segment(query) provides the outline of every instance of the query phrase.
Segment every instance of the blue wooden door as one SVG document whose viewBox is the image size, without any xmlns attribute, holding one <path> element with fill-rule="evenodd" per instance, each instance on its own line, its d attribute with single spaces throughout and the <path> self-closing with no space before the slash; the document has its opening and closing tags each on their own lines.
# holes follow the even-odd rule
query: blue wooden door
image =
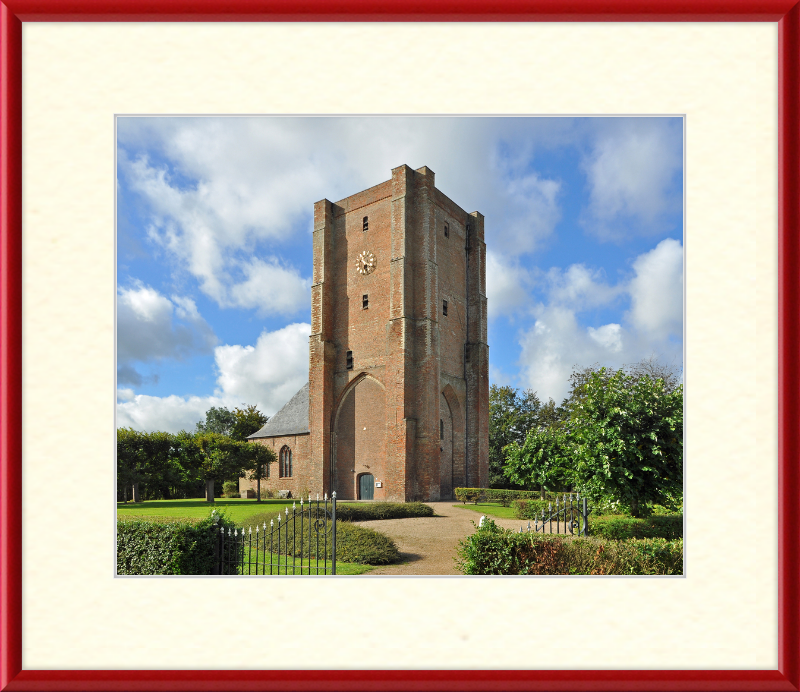
<svg viewBox="0 0 800 692">
<path fill-rule="evenodd" d="M 362 474 L 359 479 L 359 499 L 364 500 L 372 500 L 374 495 L 374 476 L 371 474 Z"/>
</svg>

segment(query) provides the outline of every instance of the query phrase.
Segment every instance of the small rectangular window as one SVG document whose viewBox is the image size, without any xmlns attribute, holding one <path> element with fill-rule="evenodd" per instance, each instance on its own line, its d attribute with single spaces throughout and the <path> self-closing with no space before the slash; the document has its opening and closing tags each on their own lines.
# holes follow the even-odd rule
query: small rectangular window
<svg viewBox="0 0 800 692">
<path fill-rule="evenodd" d="M 353 369 L 353 358 L 352 351 L 347 351 L 346 358 L 346 369 L 351 370 Z"/>
<path fill-rule="evenodd" d="M 364 216 L 366 217 L 363 217 L 363 230 L 365 233 L 368 229 L 368 216 Z"/>
<path fill-rule="evenodd" d="M 362 298 L 362 309 L 367 309 L 369 301 L 368 300 L 368 295 L 364 294 Z"/>
<path fill-rule="evenodd" d="M 448 305 L 446 300 L 443 300 L 443 315 L 446 316 L 447 316 L 448 312 Z"/>
<path fill-rule="evenodd" d="M 444 235 L 445 237 L 449 237 L 449 226 L 446 222 L 444 225 Z"/>
</svg>

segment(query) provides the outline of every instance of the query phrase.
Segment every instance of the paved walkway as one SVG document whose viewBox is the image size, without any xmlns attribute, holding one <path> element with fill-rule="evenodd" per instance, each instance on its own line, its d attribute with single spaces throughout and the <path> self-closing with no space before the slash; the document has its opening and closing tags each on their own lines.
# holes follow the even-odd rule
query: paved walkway
<svg viewBox="0 0 800 692">
<path fill-rule="evenodd" d="M 363 576 L 382 575 L 458 575 L 462 574 L 456 567 L 457 542 L 476 531 L 472 522 L 478 523 L 481 513 L 461 507 L 454 507 L 454 501 L 425 503 L 434 508 L 435 517 L 380 520 L 357 523 L 362 526 L 376 530 L 389 536 L 395 541 L 401 553 L 402 564 L 398 564 L 378 567 L 368 572 Z M 523 525 L 527 528 L 527 520 L 492 518 L 501 527 L 517 530 Z"/>
</svg>

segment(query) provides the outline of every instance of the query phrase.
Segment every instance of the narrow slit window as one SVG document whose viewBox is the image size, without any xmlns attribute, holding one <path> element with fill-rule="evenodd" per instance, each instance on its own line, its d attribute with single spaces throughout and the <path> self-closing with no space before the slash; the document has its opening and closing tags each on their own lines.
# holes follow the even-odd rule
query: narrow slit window
<svg viewBox="0 0 800 692">
<path fill-rule="evenodd" d="M 448 312 L 448 305 L 446 300 L 443 300 L 443 309 L 442 309 L 444 317 L 445 316 L 447 316 Z"/>
<path fill-rule="evenodd" d="M 363 217 L 363 230 L 364 232 L 368 231 L 368 216 L 364 216 L 366 217 Z"/>
<path fill-rule="evenodd" d="M 347 351 L 346 356 L 346 369 L 351 370 L 353 369 L 353 356 L 352 351 Z"/>
<path fill-rule="evenodd" d="M 444 424 L 442 419 L 440 419 L 440 439 L 444 440 Z"/>
<path fill-rule="evenodd" d="M 444 225 L 444 235 L 445 237 L 449 237 L 449 226 L 446 222 Z"/>
<path fill-rule="evenodd" d="M 465 362 L 470 362 L 470 344 L 466 343 L 464 347 L 465 358 Z"/>
<path fill-rule="evenodd" d="M 362 298 L 362 309 L 367 309 L 369 304 L 368 294 L 364 294 Z"/>
</svg>

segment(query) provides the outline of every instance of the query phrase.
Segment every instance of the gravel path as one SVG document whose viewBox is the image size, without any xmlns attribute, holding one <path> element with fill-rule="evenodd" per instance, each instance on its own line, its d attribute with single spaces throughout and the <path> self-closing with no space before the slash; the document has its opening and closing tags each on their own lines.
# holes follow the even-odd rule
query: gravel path
<svg viewBox="0 0 800 692">
<path fill-rule="evenodd" d="M 396 543 L 401 553 L 402 564 L 377 567 L 363 576 L 382 575 L 458 575 L 462 573 L 456 569 L 455 557 L 458 541 L 473 533 L 481 514 L 469 509 L 454 506 L 454 501 L 425 503 L 434 508 L 436 516 L 427 518 L 411 518 L 370 521 L 357 523 L 390 536 Z M 527 526 L 527 520 L 492 518 L 502 528 L 518 530 L 521 525 Z"/>
</svg>

